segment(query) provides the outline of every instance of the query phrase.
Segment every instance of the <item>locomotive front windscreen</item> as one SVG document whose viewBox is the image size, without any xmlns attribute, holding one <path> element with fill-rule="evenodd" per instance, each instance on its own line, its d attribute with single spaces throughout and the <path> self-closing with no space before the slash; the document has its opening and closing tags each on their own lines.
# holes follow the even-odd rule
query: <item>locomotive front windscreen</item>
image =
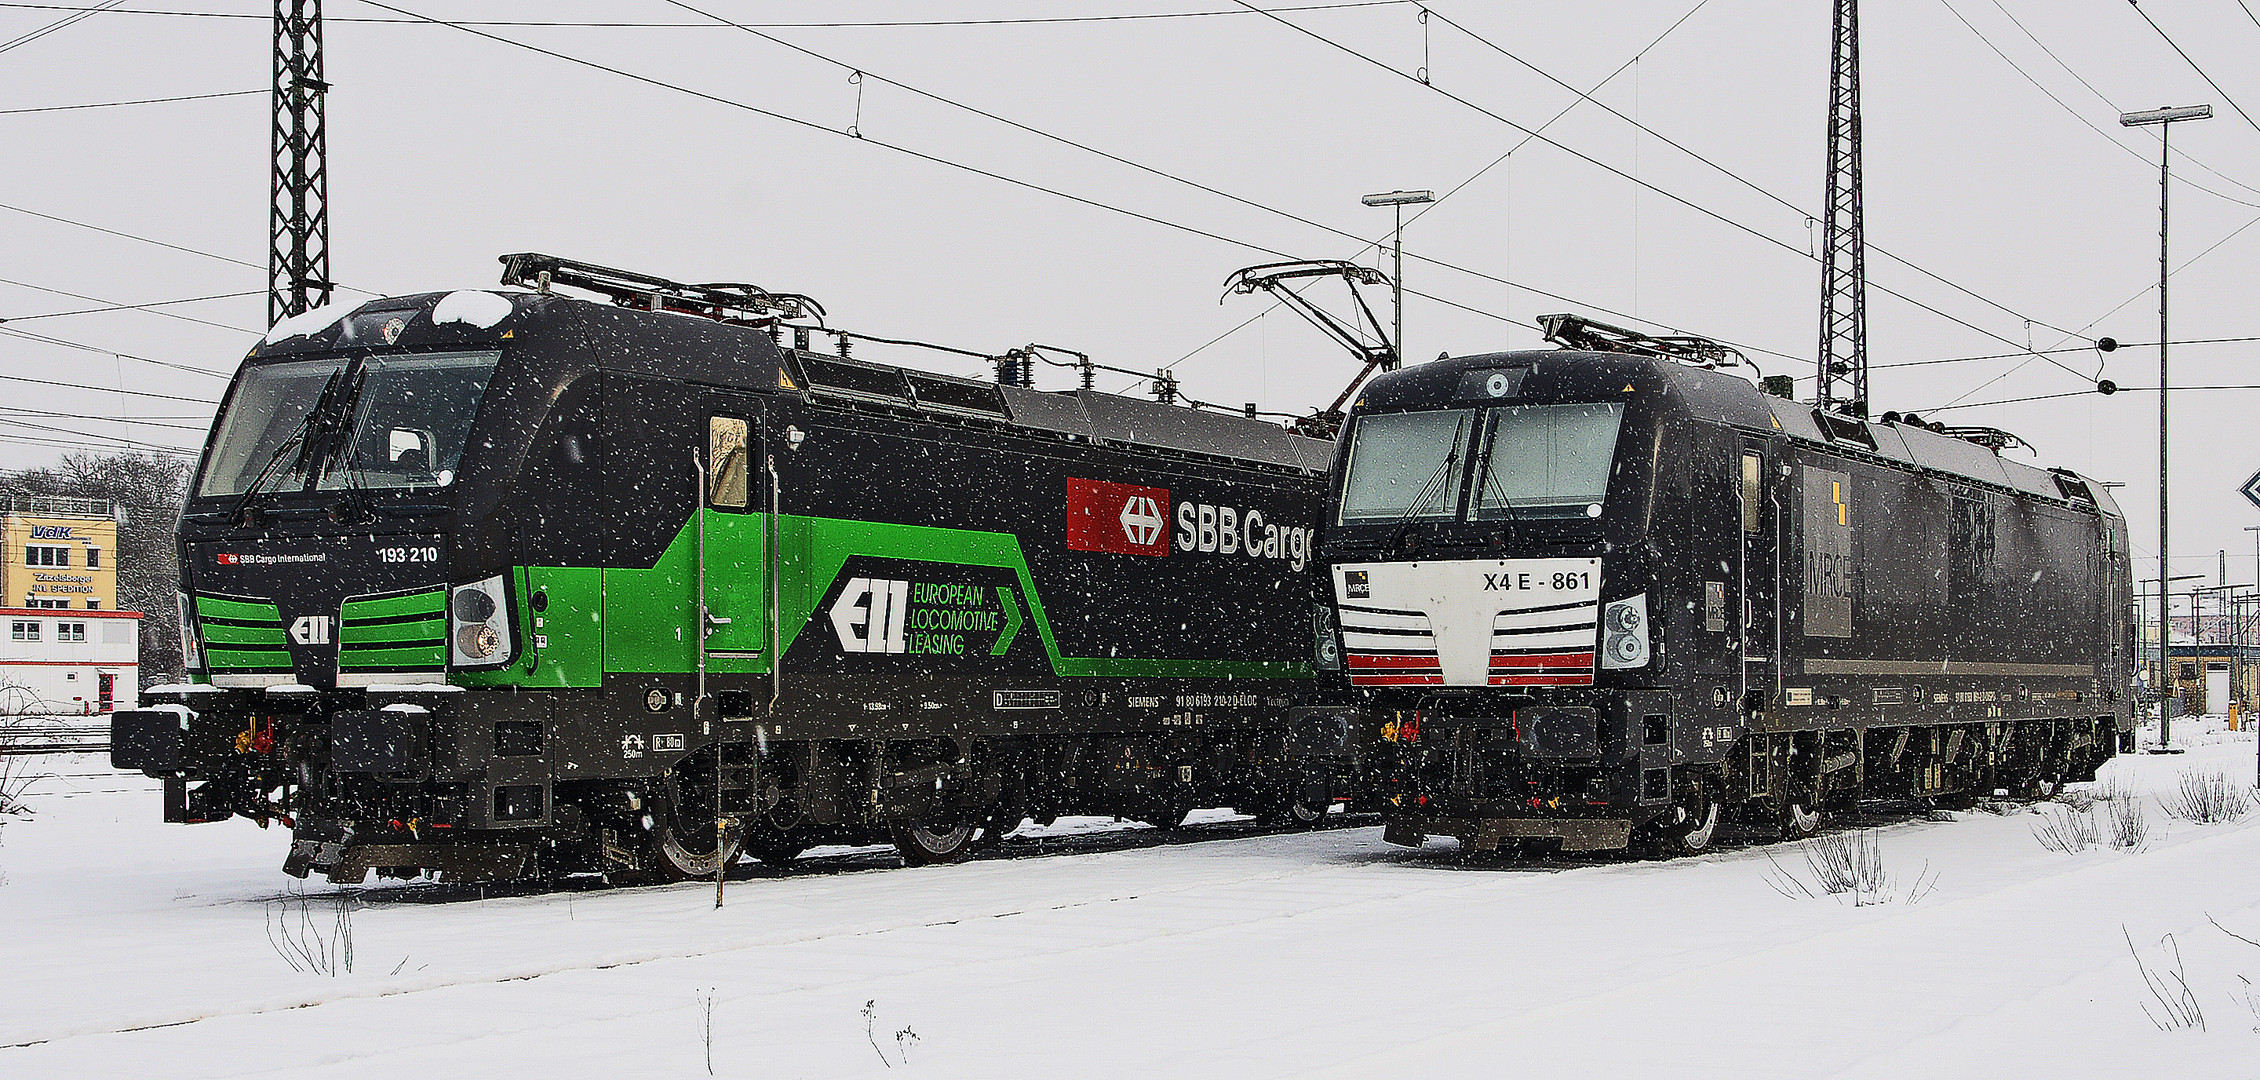
<svg viewBox="0 0 2260 1080">
<path fill-rule="evenodd" d="M 252 490 L 305 491 L 312 475 L 317 490 L 445 486 L 451 482 L 481 398 L 494 372 L 499 353 L 482 351 L 370 357 L 352 361 L 336 357 L 247 366 L 221 418 L 197 488 L 198 497 L 239 495 Z"/>
<path fill-rule="evenodd" d="M 1461 515 L 1461 491 L 1472 490 L 1466 513 L 1474 520 L 1595 517 L 1604 501 L 1624 406 L 1620 403 L 1513 406 L 1364 415 L 1356 420 L 1341 496 L 1340 524 L 1453 519 Z"/>
<path fill-rule="evenodd" d="M 494 351 L 377 357 L 367 360 L 356 400 L 344 404 L 351 409 L 350 426 L 341 434 L 337 451 L 325 462 L 316 485 L 319 490 L 445 486 L 450 484 L 498 356 Z"/>
<path fill-rule="evenodd" d="M 1449 519 L 1458 515 L 1469 437 L 1474 425 L 1474 410 L 1457 409 L 1364 415 L 1356 420 L 1340 501 L 1339 524 Z"/>
<path fill-rule="evenodd" d="M 1473 515 L 1476 519 L 1597 516 L 1606 493 L 1614 449 L 1624 409 L 1621 402 L 1500 407 L 1488 410 L 1482 450 L 1477 459 Z"/>
</svg>

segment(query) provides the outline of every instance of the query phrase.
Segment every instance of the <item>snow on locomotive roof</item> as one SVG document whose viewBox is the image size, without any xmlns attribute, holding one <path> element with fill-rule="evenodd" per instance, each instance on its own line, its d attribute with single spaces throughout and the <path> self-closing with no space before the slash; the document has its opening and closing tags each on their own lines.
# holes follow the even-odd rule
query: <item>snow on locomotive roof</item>
<svg viewBox="0 0 2260 1080">
<path fill-rule="evenodd" d="M 2114 517 L 2119 511 L 2099 482 L 2010 460 L 1986 446 L 1920 426 L 1820 412 L 1813 404 L 1772 396 L 1738 375 L 1666 359 L 1624 353 L 1565 349 L 1512 351 L 1445 358 L 1379 376 L 1361 394 L 1357 410 L 1432 407 L 1436 401 L 1480 399 L 1484 395 L 1463 385 L 1469 373 L 1519 368 L 1605 383 L 1613 390 L 1616 378 L 1660 376 L 1689 413 L 1713 421 L 1758 431 L 1774 430 L 1792 439 L 1900 463 L 1918 471 L 1953 477 L 2057 501 L 2084 497 Z M 2059 474 L 2076 481 L 2080 492 L 2059 482 Z"/>
<path fill-rule="evenodd" d="M 361 304 L 337 303 L 278 324 L 260 353 L 316 351 L 343 346 L 355 319 L 380 313 L 403 316 L 397 332 L 400 346 L 486 341 L 516 311 L 536 322 L 516 326 L 519 341 L 535 341 L 547 336 L 596 348 L 598 364 L 656 376 L 741 385 L 758 392 L 798 392 L 1003 423 L 1091 440 L 1210 455 L 1318 473 L 1330 466 L 1332 443 L 1293 434 L 1276 424 L 1246 417 L 1091 391 L 1039 391 L 867 361 L 792 350 L 789 360 L 764 329 L 688 313 L 630 308 L 570 296 L 503 290 L 462 290 L 382 298 Z M 784 385 L 776 382 L 777 364 L 787 364 L 796 376 Z"/>
<path fill-rule="evenodd" d="M 1102 440 L 1261 461 L 1311 472 L 1325 471 L 1331 461 L 1332 443 L 1296 435 L 1276 425 L 1252 419 L 1090 391 L 1051 392 L 1002 387 L 1015 424 Z"/>
<path fill-rule="evenodd" d="M 2051 499 L 2068 497 L 2049 470 L 2006 459 L 1992 449 L 1967 440 L 1935 432 L 1923 426 L 1839 416 L 1826 417 L 1834 432 L 1822 431 L 1823 418 L 1813 405 L 1767 395 L 1760 395 L 1783 432 L 1791 437 L 1841 447 L 1908 464 L 1924 471 L 1953 475 Z M 2079 476 L 2093 502 L 2116 516 L 2118 509 L 2100 484 Z"/>
</svg>

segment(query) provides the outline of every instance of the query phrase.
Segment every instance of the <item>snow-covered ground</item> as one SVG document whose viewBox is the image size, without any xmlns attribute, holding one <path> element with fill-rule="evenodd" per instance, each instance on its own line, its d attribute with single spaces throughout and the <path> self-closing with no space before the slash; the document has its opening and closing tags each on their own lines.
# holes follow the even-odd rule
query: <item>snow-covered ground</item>
<svg viewBox="0 0 2260 1080">
<path fill-rule="evenodd" d="M 910 870 L 874 854 L 835 856 L 783 875 L 756 868 L 715 911 L 711 885 L 487 896 L 470 887 L 367 889 L 351 918 L 354 970 L 332 976 L 293 970 L 274 943 L 279 920 L 306 939 L 279 866 L 287 837 L 243 823 L 161 826 L 156 785 L 83 756 L 43 759 L 59 775 L 32 789 L 33 814 L 0 827 L 0 1076 L 335 1076 L 705 1076 L 710 1002 L 712 1072 L 725 1076 L 1551 1076 L 1626 1077 L 2247 1076 L 2260 1069 L 2259 945 L 2260 915 L 2260 814 L 2204 827 L 2166 818 L 2158 801 L 2188 768 L 2253 780 L 2255 743 L 2212 718 L 2188 718 L 2174 732 L 2189 753 L 2119 758 L 2104 781 L 2140 793 L 2153 834 L 2143 851 L 2051 852 L 2035 838 L 2040 812 L 1881 815 L 1869 823 L 1893 883 L 1883 904 L 1784 895 L 1785 875 L 1812 880 L 1802 846 L 1741 844 L 1682 861 L 1464 861 L 1445 844 L 1413 852 L 1382 844 L 1375 826 L 1274 834 L 1224 821 L 1191 832 L 1210 839 L 1153 846 L 1143 834 L 1010 844 L 1055 852 Z M 2158 1030 L 2138 958 L 2156 980 L 2184 976 L 2206 1030 Z M 331 936 L 335 905 L 317 899 L 313 927 Z"/>
</svg>

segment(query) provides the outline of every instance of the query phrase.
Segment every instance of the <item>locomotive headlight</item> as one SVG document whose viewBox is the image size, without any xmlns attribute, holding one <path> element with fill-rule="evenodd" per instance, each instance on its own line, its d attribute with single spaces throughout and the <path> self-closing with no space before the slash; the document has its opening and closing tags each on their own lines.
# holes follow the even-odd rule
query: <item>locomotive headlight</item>
<svg viewBox="0 0 2260 1080">
<path fill-rule="evenodd" d="M 1603 613 L 1600 666 L 1605 669 L 1626 669 L 1646 666 L 1652 657 L 1648 630 L 1647 604 L 1645 593 L 1608 604 Z"/>
<path fill-rule="evenodd" d="M 501 635 L 493 626 L 483 624 L 464 627 L 457 632 L 455 639 L 458 654 L 473 660 L 485 660 L 493 656 L 501 647 Z"/>
<path fill-rule="evenodd" d="M 454 665 L 460 667 L 495 667 L 509 662 L 512 651 L 511 629 L 507 614 L 505 575 L 498 575 L 456 588 L 452 592 L 449 606 L 452 628 L 450 636 Z"/>
</svg>

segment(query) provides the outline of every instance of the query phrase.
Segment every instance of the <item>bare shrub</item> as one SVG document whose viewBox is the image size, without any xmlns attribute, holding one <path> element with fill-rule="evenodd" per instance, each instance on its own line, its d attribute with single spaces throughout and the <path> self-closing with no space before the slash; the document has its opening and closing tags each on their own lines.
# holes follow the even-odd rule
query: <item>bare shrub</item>
<svg viewBox="0 0 2260 1080">
<path fill-rule="evenodd" d="M 2110 844 L 2114 849 L 2125 852 L 2140 851 L 2145 847 L 2150 835 L 2150 825 L 2144 805 L 2130 793 L 2112 792 L 2104 803 L 2106 819 L 2110 824 Z"/>
<path fill-rule="evenodd" d="M 269 943 L 294 971 L 329 976 L 352 973 L 354 965 L 353 911 L 361 904 L 357 896 L 341 892 L 326 898 L 312 897 L 300 892 L 291 892 L 269 903 L 266 914 L 266 926 Z"/>
<path fill-rule="evenodd" d="M 2074 854 L 2088 850 L 2096 845 L 2100 838 L 2099 828 L 2092 813 L 2085 809 L 2074 809 L 2067 806 L 2042 810 L 2042 821 L 2033 827 L 2033 833 L 2042 846 L 2048 850 L 2066 854 Z"/>
<path fill-rule="evenodd" d="M 2161 944 L 2172 960 L 2173 968 L 2153 970 L 2145 963 L 2123 924 L 2122 930 L 2145 986 L 2152 996 L 2155 1006 L 2150 1002 L 2140 1003 L 2146 1015 L 2160 1031 L 2192 1029 L 2205 1030 L 2205 1019 L 2195 994 L 2189 985 L 2178 945 L 2171 933 L 2163 936 Z"/>
<path fill-rule="evenodd" d="M 2055 801 L 2075 811 L 2086 812 L 2107 799 L 2108 790 L 2106 785 L 2067 785 L 2056 794 Z"/>
<path fill-rule="evenodd" d="M 2256 987 L 2249 977 L 2240 974 L 2237 978 L 2240 987 L 2232 993 L 2232 999 L 2245 1006 L 2254 1016 L 2254 1032 L 2260 1032 L 2260 987 Z M 2245 944 L 2260 948 L 2260 941 L 2228 929 L 2208 913 L 2207 918 L 2217 929 Z"/>
<path fill-rule="evenodd" d="M 701 1029 L 706 1071 L 710 1076 L 715 1074 L 713 1055 L 715 991 L 711 987 L 698 991 L 697 997 L 701 1019 Z"/>
<path fill-rule="evenodd" d="M 0 721 L 0 825 L 4 825 L 10 817 L 27 816 L 31 813 L 27 800 L 28 791 L 43 775 L 31 765 L 35 758 L 11 752 L 12 748 L 25 737 L 19 723 Z"/>
<path fill-rule="evenodd" d="M 2196 824 L 2215 824 L 2234 820 L 2251 812 L 2252 792 L 2249 786 L 2223 772 L 2188 769 L 2180 773 L 2176 789 L 2161 799 L 2161 805 L 2170 816 Z"/>
<path fill-rule="evenodd" d="M 1806 859 L 1824 892 L 1832 895 L 1848 893 L 1858 897 L 1879 892 L 1888 882 L 1888 874 L 1884 866 L 1879 842 L 1872 833 L 1863 830 L 1815 838 L 1807 844 Z"/>
<path fill-rule="evenodd" d="M 867 1000 L 862 1011 L 866 1024 L 867 1040 L 880 1058 L 884 1066 L 891 1069 L 898 1061 L 889 1058 L 876 1039 L 876 1000 Z M 897 1056 L 902 1064 L 907 1065 L 907 1054 L 910 1046 L 921 1040 L 919 1035 L 907 1025 L 892 1033 L 897 1049 Z"/>
<path fill-rule="evenodd" d="M 1927 864 L 1904 891 L 1894 891 L 1894 879 L 1885 867 L 1879 840 L 1868 830 L 1819 836 L 1803 844 L 1804 863 L 1812 880 L 1783 867 L 1768 853 L 1767 857 L 1774 869 L 1767 882 L 1778 892 L 1791 899 L 1810 898 L 1826 895 L 1850 898 L 1856 907 L 1902 900 L 1915 904 L 1937 884 Z"/>
</svg>

